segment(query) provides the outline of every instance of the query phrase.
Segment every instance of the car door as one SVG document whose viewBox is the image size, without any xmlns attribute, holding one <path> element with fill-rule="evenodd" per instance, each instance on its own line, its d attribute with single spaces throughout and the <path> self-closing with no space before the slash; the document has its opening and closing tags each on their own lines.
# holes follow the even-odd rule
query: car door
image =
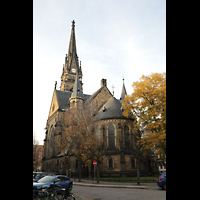
<svg viewBox="0 0 200 200">
<path fill-rule="evenodd" d="M 67 186 L 68 185 L 67 180 L 70 180 L 66 178 L 68 177 L 60 176 L 58 177 L 57 177 L 55 185 L 56 183 L 58 190 L 65 189 Z"/>
</svg>

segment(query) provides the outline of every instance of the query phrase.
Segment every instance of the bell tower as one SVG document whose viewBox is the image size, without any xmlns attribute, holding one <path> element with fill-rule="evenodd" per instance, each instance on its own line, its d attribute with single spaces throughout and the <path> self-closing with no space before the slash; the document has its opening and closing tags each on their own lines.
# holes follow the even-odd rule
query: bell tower
<svg viewBox="0 0 200 200">
<path fill-rule="evenodd" d="M 61 77 L 61 83 L 60 90 L 65 91 L 71 91 L 73 90 L 74 82 L 75 84 L 76 75 L 78 72 L 79 83 L 80 81 L 81 90 L 83 90 L 82 85 L 83 85 L 82 80 L 82 76 L 81 61 L 79 66 L 79 62 L 76 48 L 75 31 L 75 22 L 73 19 L 72 24 L 71 35 L 69 45 L 68 54 L 66 54 L 65 59 L 65 64 L 63 65 L 63 69 Z"/>
</svg>

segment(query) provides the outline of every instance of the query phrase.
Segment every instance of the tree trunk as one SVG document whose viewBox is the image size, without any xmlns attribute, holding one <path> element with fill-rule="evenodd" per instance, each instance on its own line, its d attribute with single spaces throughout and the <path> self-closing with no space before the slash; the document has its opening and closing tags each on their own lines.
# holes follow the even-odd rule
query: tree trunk
<svg viewBox="0 0 200 200">
<path fill-rule="evenodd" d="M 88 167 L 89 171 L 89 180 L 91 177 L 91 166 Z"/>
<path fill-rule="evenodd" d="M 81 182 L 81 161 L 79 159 L 78 164 L 78 170 L 79 178 L 79 182 Z"/>
<path fill-rule="evenodd" d="M 140 160 L 138 157 L 136 161 L 138 162 L 136 162 L 137 172 L 137 184 L 140 185 Z"/>
<path fill-rule="evenodd" d="M 97 164 L 97 183 L 99 183 L 99 168 L 100 170 L 99 164 Z"/>
</svg>

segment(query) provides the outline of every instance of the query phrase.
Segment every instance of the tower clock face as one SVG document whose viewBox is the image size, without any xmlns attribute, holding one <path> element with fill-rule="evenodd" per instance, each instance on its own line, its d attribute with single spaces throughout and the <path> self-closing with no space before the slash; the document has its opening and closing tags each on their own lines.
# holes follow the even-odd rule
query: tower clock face
<svg viewBox="0 0 200 200">
<path fill-rule="evenodd" d="M 72 70 L 72 73 L 76 73 L 76 69 L 72 68 L 71 72 Z"/>
</svg>

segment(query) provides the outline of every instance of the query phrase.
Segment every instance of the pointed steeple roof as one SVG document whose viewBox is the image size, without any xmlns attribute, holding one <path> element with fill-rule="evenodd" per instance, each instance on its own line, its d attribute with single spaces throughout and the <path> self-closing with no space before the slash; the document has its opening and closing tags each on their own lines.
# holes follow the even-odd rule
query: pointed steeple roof
<svg viewBox="0 0 200 200">
<path fill-rule="evenodd" d="M 84 100 L 83 94 L 81 88 L 80 84 L 79 79 L 78 73 L 76 73 L 76 77 L 74 85 L 73 90 L 71 97 L 72 98 L 80 98 Z"/>
<path fill-rule="evenodd" d="M 75 21 L 73 19 L 72 23 L 72 27 L 70 40 L 68 52 L 68 55 L 71 55 L 73 53 L 77 54 L 76 47 L 75 32 L 75 27 L 74 29 L 75 25 Z"/>
<path fill-rule="evenodd" d="M 124 82 L 124 77 L 123 80 L 123 84 L 121 94 L 120 100 L 124 100 L 125 99 L 125 95 L 127 95 L 127 94 Z"/>
</svg>

